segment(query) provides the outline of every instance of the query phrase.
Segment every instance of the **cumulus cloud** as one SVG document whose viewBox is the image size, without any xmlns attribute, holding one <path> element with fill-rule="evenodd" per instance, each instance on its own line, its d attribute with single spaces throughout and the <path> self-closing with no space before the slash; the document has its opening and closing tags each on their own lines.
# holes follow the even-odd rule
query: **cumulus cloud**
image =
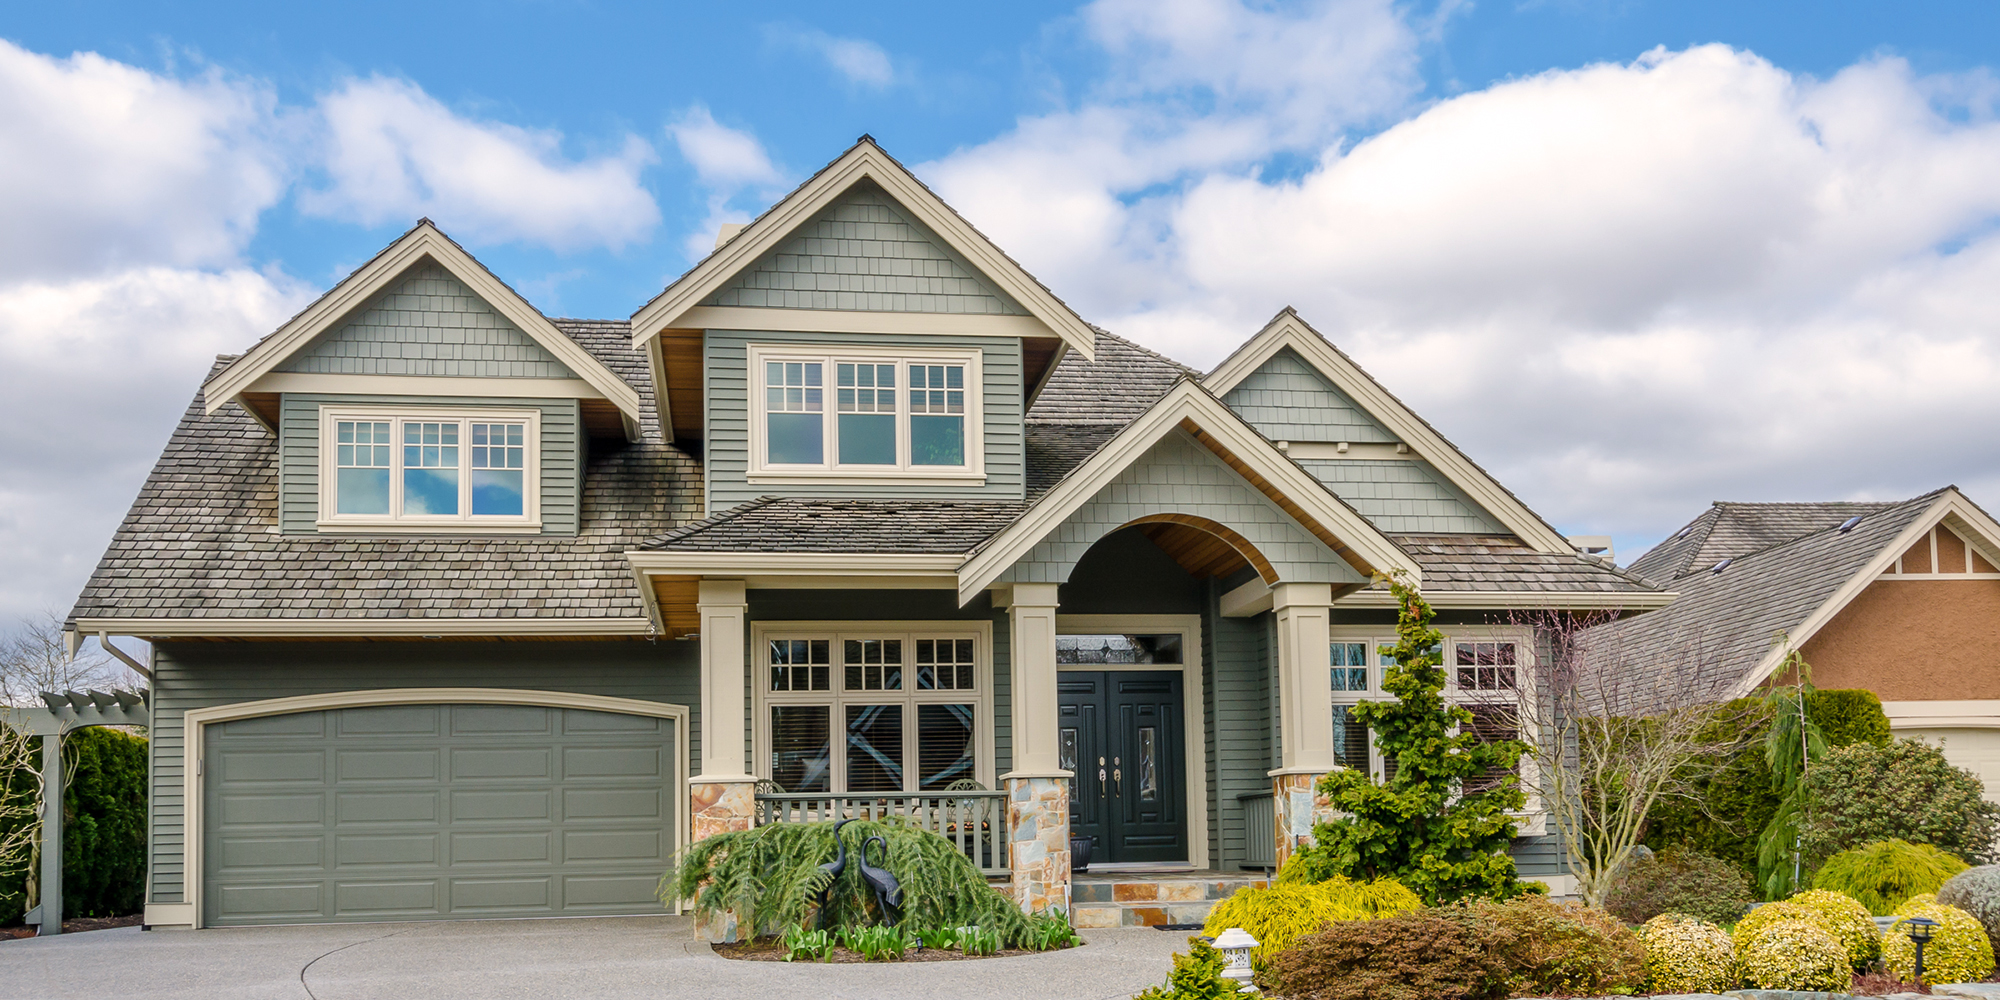
<svg viewBox="0 0 2000 1000">
<path fill-rule="evenodd" d="M 749 219 L 749 211 L 731 204 L 738 195 L 750 190 L 767 201 L 783 178 L 760 141 L 753 134 L 718 123 L 706 106 L 697 104 L 689 108 L 666 127 L 682 156 L 695 171 L 698 184 L 706 189 L 707 217 L 684 241 L 688 257 L 698 259 L 711 251 L 720 225 Z"/>
<path fill-rule="evenodd" d="M 629 134 L 616 151 L 573 161 L 563 154 L 561 134 L 461 116 L 408 81 L 374 76 L 351 81 L 320 99 L 327 187 L 301 193 L 300 206 L 310 214 L 373 225 L 414 221 L 419 216 L 430 216 L 449 232 L 480 241 L 528 241 L 564 250 L 601 246 L 616 249 L 645 238 L 660 221 L 658 206 L 640 181 L 640 172 L 657 159 L 650 143 Z"/>
<path fill-rule="evenodd" d="M 879 44 L 867 39 L 837 36 L 818 29 L 789 26 L 773 26 L 766 29 L 767 38 L 780 44 L 816 54 L 832 69 L 851 84 L 876 89 L 887 87 L 896 79 L 895 67 L 889 55 Z"/>
</svg>

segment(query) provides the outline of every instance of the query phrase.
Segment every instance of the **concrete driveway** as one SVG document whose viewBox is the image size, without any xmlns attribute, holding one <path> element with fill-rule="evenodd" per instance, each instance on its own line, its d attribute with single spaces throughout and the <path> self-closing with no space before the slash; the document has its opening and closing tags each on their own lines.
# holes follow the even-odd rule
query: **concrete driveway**
<svg viewBox="0 0 2000 1000">
<path fill-rule="evenodd" d="M 141 998 L 145 1000 L 413 1000 L 439 998 L 600 1000 L 667 997 L 826 1000 L 936 997 L 1122 999 L 1165 978 L 1175 948 L 1185 950 L 1187 934 L 1142 928 L 1085 931 L 1087 946 L 1049 954 L 975 961 L 913 964 L 806 965 L 723 960 L 693 934 L 691 917 L 650 917 L 242 928 L 176 932 L 121 929 L 0 943 L 0 998 L 30 1000 Z"/>
</svg>

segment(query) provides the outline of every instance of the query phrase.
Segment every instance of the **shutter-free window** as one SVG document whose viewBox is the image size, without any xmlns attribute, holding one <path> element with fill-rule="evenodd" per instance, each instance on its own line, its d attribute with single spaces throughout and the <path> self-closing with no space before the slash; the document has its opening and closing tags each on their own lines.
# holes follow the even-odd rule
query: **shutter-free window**
<svg viewBox="0 0 2000 1000">
<path fill-rule="evenodd" d="M 773 362 L 766 363 L 766 398 L 767 460 L 773 464 L 818 465 L 824 463 L 823 418 L 824 401 L 823 366 L 820 362 Z"/>
</svg>

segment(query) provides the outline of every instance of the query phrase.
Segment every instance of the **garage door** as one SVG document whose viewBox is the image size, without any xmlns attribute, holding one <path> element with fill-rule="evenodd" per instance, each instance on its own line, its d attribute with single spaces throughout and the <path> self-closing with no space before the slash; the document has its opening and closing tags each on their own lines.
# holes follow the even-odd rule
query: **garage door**
<svg viewBox="0 0 2000 1000">
<path fill-rule="evenodd" d="M 2000 728 L 1895 728 L 1892 733 L 1898 738 L 1915 738 L 1942 747 L 1949 762 L 1978 776 L 1985 783 L 1985 798 L 1992 802 L 2000 802 Z"/>
<path fill-rule="evenodd" d="M 674 850 L 675 731 L 671 719 L 560 708 L 454 704 L 365 707 L 320 711 L 211 724 L 204 729 L 204 923 L 208 925 L 660 913 L 654 889 Z"/>
</svg>

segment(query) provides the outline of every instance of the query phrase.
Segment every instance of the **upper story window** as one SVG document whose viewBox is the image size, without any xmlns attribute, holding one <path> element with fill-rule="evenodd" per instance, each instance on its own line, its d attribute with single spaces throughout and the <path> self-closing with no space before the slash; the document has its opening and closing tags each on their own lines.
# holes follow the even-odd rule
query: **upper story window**
<svg viewBox="0 0 2000 1000">
<path fill-rule="evenodd" d="M 539 520 L 536 476 L 539 410 L 495 410 L 457 411 L 331 406 L 321 407 L 321 527 L 341 526 L 508 529 L 535 528 Z"/>
<path fill-rule="evenodd" d="M 752 346 L 749 359 L 752 378 L 752 476 L 777 477 L 881 476 L 959 479 L 980 475 L 979 352 L 887 351 L 869 348 L 848 348 L 836 353 L 805 352 L 772 346 Z"/>
</svg>

